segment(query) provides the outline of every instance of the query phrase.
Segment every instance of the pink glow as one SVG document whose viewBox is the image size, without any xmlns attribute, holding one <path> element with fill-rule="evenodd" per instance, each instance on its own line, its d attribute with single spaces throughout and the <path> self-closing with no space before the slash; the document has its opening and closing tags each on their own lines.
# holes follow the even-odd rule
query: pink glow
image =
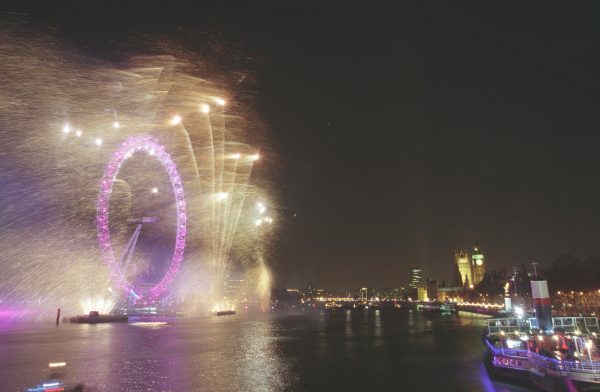
<svg viewBox="0 0 600 392">
<path fill-rule="evenodd" d="M 169 154 L 165 152 L 165 147 L 155 138 L 148 135 L 131 136 L 121 144 L 116 152 L 112 154 L 112 159 L 107 166 L 100 184 L 100 190 L 97 205 L 97 230 L 101 255 L 104 262 L 111 268 L 111 277 L 120 290 L 128 295 L 132 290 L 143 300 L 154 300 L 159 298 L 168 288 L 178 271 L 183 258 L 187 231 L 186 226 L 187 217 L 185 200 L 181 180 L 175 164 Z M 169 269 L 160 281 L 146 293 L 132 285 L 123 275 L 118 266 L 112 247 L 108 221 L 109 201 L 113 183 L 118 173 L 119 168 L 128 156 L 140 151 L 148 152 L 151 157 L 160 161 L 170 177 L 177 208 L 177 227 L 175 247 Z"/>
</svg>

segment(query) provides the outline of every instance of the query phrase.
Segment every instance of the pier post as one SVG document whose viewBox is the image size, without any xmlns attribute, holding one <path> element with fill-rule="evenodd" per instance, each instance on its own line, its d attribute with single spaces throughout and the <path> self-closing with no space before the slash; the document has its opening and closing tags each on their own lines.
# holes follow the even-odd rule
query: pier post
<svg viewBox="0 0 600 392">
<path fill-rule="evenodd" d="M 56 322 L 56 326 L 58 326 L 60 321 L 60 318 L 61 308 L 58 308 L 57 311 Z"/>
</svg>

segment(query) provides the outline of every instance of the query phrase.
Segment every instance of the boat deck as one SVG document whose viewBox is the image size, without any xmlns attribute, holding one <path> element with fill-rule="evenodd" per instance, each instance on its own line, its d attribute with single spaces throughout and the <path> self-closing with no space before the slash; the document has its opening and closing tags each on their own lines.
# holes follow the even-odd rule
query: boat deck
<svg viewBox="0 0 600 392">
<path fill-rule="evenodd" d="M 571 390 L 568 385 L 580 385 L 573 390 L 600 390 L 600 354 L 598 350 L 597 330 L 598 324 L 596 318 L 585 318 L 570 318 L 566 321 L 558 317 L 554 324 L 557 332 L 553 334 L 531 334 L 536 330 L 527 319 L 488 319 L 488 332 L 484 339 L 487 348 L 486 363 L 489 369 L 512 378 L 522 378 L 522 374 L 527 374 L 533 384 L 545 390 Z M 571 328 L 572 333 L 564 331 L 563 326 Z"/>
</svg>

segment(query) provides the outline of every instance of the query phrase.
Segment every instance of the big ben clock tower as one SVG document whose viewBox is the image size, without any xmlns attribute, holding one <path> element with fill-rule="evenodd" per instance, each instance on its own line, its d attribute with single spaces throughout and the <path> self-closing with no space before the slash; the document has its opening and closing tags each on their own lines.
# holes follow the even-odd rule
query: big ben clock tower
<svg viewBox="0 0 600 392">
<path fill-rule="evenodd" d="M 485 273 L 485 260 L 484 255 L 479 246 L 478 241 L 476 241 L 474 246 L 473 251 L 471 258 L 471 263 L 473 274 L 473 285 L 476 285 L 482 281 L 484 277 Z"/>
</svg>

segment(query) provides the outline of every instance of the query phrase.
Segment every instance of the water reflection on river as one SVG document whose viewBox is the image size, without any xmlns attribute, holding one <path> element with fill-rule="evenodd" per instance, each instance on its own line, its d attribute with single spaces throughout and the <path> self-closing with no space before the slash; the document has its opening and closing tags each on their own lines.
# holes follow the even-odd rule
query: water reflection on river
<svg viewBox="0 0 600 392">
<path fill-rule="evenodd" d="M 50 361 L 66 361 L 68 365 L 67 381 L 84 382 L 98 391 L 384 391 L 394 390 L 415 391 L 529 391 L 524 388 L 490 381 L 481 363 L 483 349 L 480 339 L 484 320 L 475 316 L 430 314 L 400 310 L 370 310 L 342 310 L 293 314 L 238 315 L 198 319 L 172 320 L 168 323 L 84 325 L 62 325 L 56 328 L 50 324 L 29 326 L 0 324 L 0 391 L 18 391 L 43 381 L 47 365 Z"/>
</svg>

